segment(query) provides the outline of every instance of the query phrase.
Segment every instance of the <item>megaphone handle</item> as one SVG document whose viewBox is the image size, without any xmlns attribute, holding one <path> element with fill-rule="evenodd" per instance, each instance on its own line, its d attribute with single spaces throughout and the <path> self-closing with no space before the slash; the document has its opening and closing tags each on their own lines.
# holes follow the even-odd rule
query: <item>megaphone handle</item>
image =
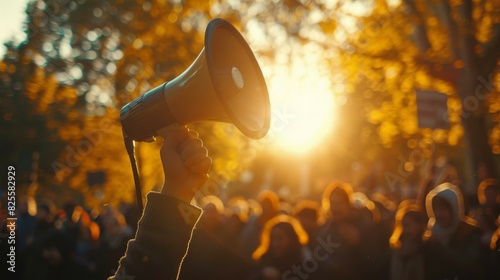
<svg viewBox="0 0 500 280">
<path fill-rule="evenodd" d="M 133 173 L 136 193 L 136 200 L 140 211 L 142 212 L 143 208 L 142 187 L 141 189 L 140 178 L 138 172 L 137 164 L 135 156 L 135 151 L 134 140 L 124 134 L 124 138 L 125 146 L 127 150 L 131 164 Z"/>
</svg>

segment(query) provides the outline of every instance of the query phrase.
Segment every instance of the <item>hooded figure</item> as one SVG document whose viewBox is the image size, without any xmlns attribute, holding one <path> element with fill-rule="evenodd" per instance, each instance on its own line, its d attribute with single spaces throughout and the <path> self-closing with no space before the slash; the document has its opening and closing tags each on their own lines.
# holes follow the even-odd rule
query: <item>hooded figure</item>
<svg viewBox="0 0 500 280">
<path fill-rule="evenodd" d="M 480 258 L 480 230 L 474 225 L 474 221 L 468 218 L 464 214 L 464 208 L 462 195 L 458 187 L 450 183 L 443 183 L 431 191 L 426 198 L 426 207 L 429 217 L 428 228 L 424 236 L 426 243 L 425 249 L 426 279 L 481 279 Z"/>
</svg>

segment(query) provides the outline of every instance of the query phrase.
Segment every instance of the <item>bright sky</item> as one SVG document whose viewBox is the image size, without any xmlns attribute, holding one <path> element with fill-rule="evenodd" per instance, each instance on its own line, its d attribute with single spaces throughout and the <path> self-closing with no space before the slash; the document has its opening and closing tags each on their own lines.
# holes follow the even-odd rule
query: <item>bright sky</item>
<svg viewBox="0 0 500 280">
<path fill-rule="evenodd" d="M 0 0 L 0 43 L 0 57 L 4 56 L 5 50 L 3 43 L 15 37 L 15 42 L 20 42 L 25 39 L 25 35 L 23 32 L 23 23 L 25 19 L 25 11 L 28 0 Z"/>
</svg>

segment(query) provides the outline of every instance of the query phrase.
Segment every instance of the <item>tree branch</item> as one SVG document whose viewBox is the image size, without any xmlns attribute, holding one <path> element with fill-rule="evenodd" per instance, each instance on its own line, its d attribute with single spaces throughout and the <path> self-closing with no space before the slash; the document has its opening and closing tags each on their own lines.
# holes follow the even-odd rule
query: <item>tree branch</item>
<svg viewBox="0 0 500 280">
<path fill-rule="evenodd" d="M 438 8 L 438 15 L 441 20 L 445 26 L 448 30 L 449 46 L 454 58 L 460 57 L 459 48 L 463 46 L 459 40 L 459 27 L 452 18 L 452 11 L 450 6 L 448 0 L 444 0 L 439 3 Z"/>
<path fill-rule="evenodd" d="M 431 45 L 427 33 L 425 22 L 422 16 L 418 11 L 413 0 L 402 0 L 413 18 L 415 24 L 415 28 L 416 44 L 422 53 L 428 52 L 426 51 L 431 48 Z"/>
</svg>

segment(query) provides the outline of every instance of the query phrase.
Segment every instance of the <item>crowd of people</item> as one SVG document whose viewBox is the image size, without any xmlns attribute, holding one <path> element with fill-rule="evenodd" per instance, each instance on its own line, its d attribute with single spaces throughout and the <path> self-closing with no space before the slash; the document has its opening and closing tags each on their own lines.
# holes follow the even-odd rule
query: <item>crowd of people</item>
<svg viewBox="0 0 500 280">
<path fill-rule="evenodd" d="M 105 208 L 99 215 L 92 215 L 81 206 L 73 203 L 68 203 L 58 208 L 49 200 L 36 201 L 31 197 L 24 196 L 17 201 L 18 208 L 16 212 L 17 216 L 15 238 L 16 259 L 15 272 L 10 274 L 8 279 L 106 279 L 117 266 L 117 262 L 126 249 L 128 240 L 134 236 L 134 230 L 133 225 L 137 223 L 136 215 L 132 215 L 133 211 L 128 211 L 127 217 L 115 208 L 109 207 Z M 0 247 L 8 247 L 7 242 L 1 242 Z M 2 231 L 7 230 L 3 226 Z"/>
<path fill-rule="evenodd" d="M 497 279 L 500 275 L 500 185 L 496 179 L 483 180 L 477 189 L 479 205 L 466 208 L 460 189 L 451 183 L 444 183 L 429 189 L 423 199 L 406 199 L 393 208 L 394 202 L 379 194 L 368 196 L 360 192 L 354 192 L 348 183 L 332 182 L 325 189 L 322 198 L 317 200 L 285 201 L 274 192 L 265 189 L 255 200 L 237 196 L 225 202 L 215 196 L 207 196 L 195 203 L 204 210 L 192 237 L 188 253 L 183 262 L 179 279 L 352 279 Z M 18 202 L 19 206 L 16 233 L 17 279 L 105 279 L 113 274 L 129 240 L 134 237 L 139 215 L 132 210 L 125 212 L 108 207 L 98 214 L 86 211 L 82 206 L 69 203 L 57 210 L 49 201 L 36 202 L 31 198 L 25 197 Z"/>
</svg>

